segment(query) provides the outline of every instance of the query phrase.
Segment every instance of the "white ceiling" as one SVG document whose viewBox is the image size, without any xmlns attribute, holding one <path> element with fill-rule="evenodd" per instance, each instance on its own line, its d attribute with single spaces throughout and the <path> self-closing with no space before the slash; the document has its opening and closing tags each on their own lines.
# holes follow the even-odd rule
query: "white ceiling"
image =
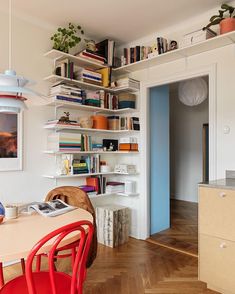
<svg viewBox="0 0 235 294">
<path fill-rule="evenodd" d="M 13 0 L 13 12 L 35 20 L 44 22 L 45 25 L 51 25 L 55 27 L 66 25 L 69 22 L 82 25 L 87 35 L 96 39 L 108 37 L 113 38 L 120 42 L 129 42 L 176 24 L 201 14 L 208 10 L 212 9 L 221 3 L 229 1 L 217 0 L 133 0 L 19 0 L 21 1 Z M 6 5 L 6 10 L 8 1 L 4 1 L 1 5 Z"/>
</svg>

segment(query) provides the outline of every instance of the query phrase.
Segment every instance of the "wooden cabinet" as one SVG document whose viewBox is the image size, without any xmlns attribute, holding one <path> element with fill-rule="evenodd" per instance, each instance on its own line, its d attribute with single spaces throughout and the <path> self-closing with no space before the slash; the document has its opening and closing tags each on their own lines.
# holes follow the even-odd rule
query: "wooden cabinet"
<svg viewBox="0 0 235 294">
<path fill-rule="evenodd" d="M 231 294 L 235 293 L 235 281 L 234 277 L 235 261 L 235 190 L 211 188 L 207 187 L 200 187 L 199 190 L 199 279 L 204 282 L 206 282 L 209 288 L 213 289 L 225 294 Z"/>
</svg>

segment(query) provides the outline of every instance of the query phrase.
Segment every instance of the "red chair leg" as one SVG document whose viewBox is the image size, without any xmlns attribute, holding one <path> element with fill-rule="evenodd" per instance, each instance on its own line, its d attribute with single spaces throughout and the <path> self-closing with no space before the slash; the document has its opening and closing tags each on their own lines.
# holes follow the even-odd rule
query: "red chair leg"
<svg viewBox="0 0 235 294">
<path fill-rule="evenodd" d="M 25 274 L 25 262 L 23 258 L 21 258 L 21 263 L 22 273 Z"/>
<path fill-rule="evenodd" d="M 3 287 L 4 283 L 3 269 L 2 262 L 0 262 L 0 289 Z"/>
<path fill-rule="evenodd" d="M 71 249 L 71 253 L 72 263 L 72 268 L 74 265 L 74 263 L 76 255 L 76 248 L 75 247 Z"/>
</svg>

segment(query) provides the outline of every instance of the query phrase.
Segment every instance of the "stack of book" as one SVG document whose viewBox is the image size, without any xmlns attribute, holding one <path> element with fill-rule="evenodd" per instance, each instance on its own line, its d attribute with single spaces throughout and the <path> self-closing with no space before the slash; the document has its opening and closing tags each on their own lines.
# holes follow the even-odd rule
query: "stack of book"
<svg viewBox="0 0 235 294">
<path fill-rule="evenodd" d="M 109 181 L 108 183 L 107 181 L 106 188 L 106 193 L 123 193 L 124 191 L 124 187 L 125 187 L 124 183 L 120 182 L 113 181 Z"/>
<path fill-rule="evenodd" d="M 147 59 L 149 54 L 151 51 L 152 50 L 150 46 L 135 46 L 137 47 L 125 48 L 124 47 L 124 52 L 122 57 L 121 58 L 121 65 L 123 66 L 132 63 L 142 60 Z"/>
<path fill-rule="evenodd" d="M 124 77 L 126 78 L 122 78 L 115 81 L 115 85 L 117 89 L 119 88 L 123 89 L 121 88 L 131 88 L 137 90 L 141 89 L 140 88 L 140 81 L 134 79 L 129 77 Z"/>
<path fill-rule="evenodd" d="M 74 63 L 69 60 L 70 59 L 64 58 L 66 59 L 62 59 L 56 62 L 55 69 L 55 73 L 56 75 L 72 79 L 74 79 Z"/>
<path fill-rule="evenodd" d="M 169 47 L 168 40 L 165 38 L 161 37 L 157 37 L 157 52 L 159 55 L 167 52 L 168 50 L 169 52 Z"/>
<path fill-rule="evenodd" d="M 118 94 L 118 108 L 120 109 L 127 108 L 131 108 L 135 109 L 136 105 L 136 95 L 131 93 L 125 92 Z"/>
<path fill-rule="evenodd" d="M 86 91 L 85 104 L 86 105 L 100 107 L 101 105 L 101 97 L 103 97 L 104 93 L 103 89 L 102 91 Z"/>
<path fill-rule="evenodd" d="M 55 133 L 48 135 L 47 140 L 47 148 L 48 150 L 57 152 L 60 151 L 81 151 L 81 134 L 73 133 L 65 133 L 59 132 L 61 133 Z"/>
<path fill-rule="evenodd" d="M 78 56 L 84 58 L 84 59 L 92 61 L 98 63 L 102 65 L 106 64 L 107 62 L 106 58 L 103 56 L 96 54 L 96 52 L 92 52 L 91 50 L 86 49 L 81 52 L 76 54 L 75 56 Z"/>
<path fill-rule="evenodd" d="M 81 137 L 81 151 L 92 151 L 92 140 L 90 135 L 88 135 L 82 134 Z"/>
<path fill-rule="evenodd" d="M 73 159 L 72 164 L 73 175 L 74 174 L 82 174 L 89 173 L 89 168 L 87 163 L 86 160 L 80 159 Z"/>
<path fill-rule="evenodd" d="M 59 126 L 63 125 L 63 127 L 68 127 L 68 128 L 72 126 L 79 127 L 80 127 L 80 123 L 78 123 L 78 122 L 74 120 L 64 121 L 60 119 L 57 119 L 53 120 L 48 120 L 45 124 L 45 126 L 49 126 L 56 127 L 57 125 L 61 125 Z"/>
<path fill-rule="evenodd" d="M 95 71 L 89 69 L 81 68 L 78 73 L 78 77 L 77 75 L 78 80 L 80 80 L 84 82 L 94 84 L 100 86 L 102 86 L 102 74 Z"/>
<path fill-rule="evenodd" d="M 103 151 L 103 144 L 101 143 L 92 143 L 92 151 Z"/>
<path fill-rule="evenodd" d="M 104 108 L 105 108 L 109 109 L 114 110 L 118 109 L 118 96 L 116 94 L 112 94 L 107 92 L 105 92 L 104 101 Z"/>
<path fill-rule="evenodd" d="M 57 83 L 52 86 L 49 91 L 49 96 L 54 99 L 58 100 L 74 102 L 82 104 L 83 101 L 84 91 L 80 88 L 74 85 L 69 85 L 63 82 L 59 82 L 61 83 Z"/>
<path fill-rule="evenodd" d="M 87 177 L 86 180 L 86 184 L 93 187 L 97 194 L 101 194 L 106 193 L 106 177 L 101 176 L 103 175 L 97 175 L 99 176 L 95 176 Z"/>
<path fill-rule="evenodd" d="M 96 191 L 94 186 L 88 185 L 82 185 L 78 187 L 85 192 L 85 194 L 86 192 L 88 196 L 96 196 L 98 192 Z"/>
<path fill-rule="evenodd" d="M 103 57 L 108 62 L 106 63 L 110 66 L 113 66 L 114 55 L 115 43 L 113 40 L 110 40 L 106 39 L 96 44 L 96 54 Z"/>
<path fill-rule="evenodd" d="M 124 116 L 120 117 L 120 130 L 134 130 L 138 131 L 140 130 L 140 126 L 139 119 L 138 117 L 127 117 Z"/>
</svg>

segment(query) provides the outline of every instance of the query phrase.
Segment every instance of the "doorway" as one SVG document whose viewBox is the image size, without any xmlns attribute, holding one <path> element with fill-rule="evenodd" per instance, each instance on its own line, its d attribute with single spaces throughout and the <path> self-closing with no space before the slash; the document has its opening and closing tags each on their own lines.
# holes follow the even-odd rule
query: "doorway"
<svg viewBox="0 0 235 294">
<path fill-rule="evenodd" d="M 189 106 L 182 103 L 179 99 L 178 91 L 179 87 L 179 82 L 166 85 L 154 87 L 150 89 L 150 139 L 151 143 L 150 156 L 150 180 L 150 211 L 151 215 L 150 222 L 150 241 L 166 247 L 193 255 L 197 255 L 198 240 L 197 211 L 198 207 L 197 202 L 197 184 L 204 180 L 209 170 L 208 138 L 209 106 L 208 99 L 195 106 Z M 208 77 L 203 77 L 203 79 L 208 86 Z M 204 130 L 207 124 L 207 131 Z"/>
</svg>

